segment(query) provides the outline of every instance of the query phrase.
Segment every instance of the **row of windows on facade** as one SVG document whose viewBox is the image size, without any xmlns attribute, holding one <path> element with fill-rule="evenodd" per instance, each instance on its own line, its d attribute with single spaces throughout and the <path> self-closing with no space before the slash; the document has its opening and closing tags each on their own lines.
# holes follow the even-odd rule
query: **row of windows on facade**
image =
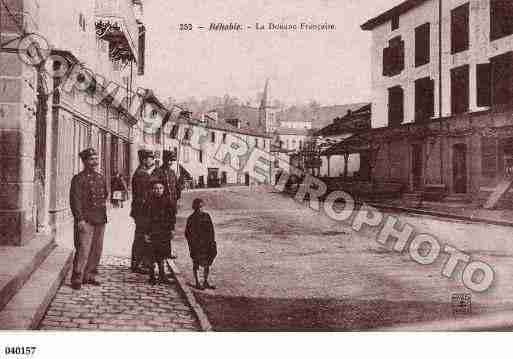
<svg viewBox="0 0 513 359">
<path fill-rule="evenodd" d="M 176 125 L 174 125 L 171 130 L 170 135 L 171 139 L 177 139 L 179 127 Z M 190 129 L 186 129 L 184 133 L 183 140 L 186 141 L 190 141 L 192 137 L 192 130 Z M 216 132 L 212 131 L 210 133 L 210 142 L 212 143 L 216 143 Z M 221 140 L 223 144 L 226 144 L 227 137 L 227 133 L 222 133 L 222 140 Z M 260 143 L 259 138 L 255 138 L 255 147 L 259 149 Z M 266 141 L 262 140 L 264 150 L 266 147 Z M 159 137 L 161 136 L 157 136 L 157 138 Z"/>
<path fill-rule="evenodd" d="M 296 140 L 291 140 L 291 142 L 287 139 L 285 142 L 282 140 L 279 141 L 279 147 L 282 148 L 285 143 L 286 145 L 285 149 L 292 149 L 296 148 L 296 144 L 298 143 L 299 145 L 299 149 L 301 149 L 303 148 L 303 144 L 302 140 L 299 140 L 299 142 L 296 142 Z M 292 147 L 290 147 L 290 143 L 292 144 Z"/>
<path fill-rule="evenodd" d="M 513 51 L 490 58 L 490 63 L 476 64 L 476 107 L 494 107 L 513 104 Z M 469 80 L 470 66 L 466 64 L 452 69 L 450 73 L 451 110 L 451 114 L 461 114 L 469 111 L 469 101 L 470 87 Z M 415 81 L 415 122 L 421 122 L 427 120 L 434 115 L 434 81 L 427 77 Z M 404 92 L 401 86 L 395 86 L 388 89 L 389 105 L 389 126 L 402 124 L 404 115 Z"/>
<path fill-rule="evenodd" d="M 490 40 L 492 41 L 513 34 L 513 1 L 495 0 L 490 0 Z M 451 54 L 469 50 L 469 3 L 466 3 L 451 10 Z M 391 77 L 400 74 L 404 69 L 404 50 L 405 44 L 400 35 L 389 40 L 389 46 L 383 49 L 383 75 Z M 415 68 L 430 63 L 430 23 L 426 23 L 415 28 Z M 392 18 L 392 30 L 399 28 L 399 16 Z"/>
</svg>

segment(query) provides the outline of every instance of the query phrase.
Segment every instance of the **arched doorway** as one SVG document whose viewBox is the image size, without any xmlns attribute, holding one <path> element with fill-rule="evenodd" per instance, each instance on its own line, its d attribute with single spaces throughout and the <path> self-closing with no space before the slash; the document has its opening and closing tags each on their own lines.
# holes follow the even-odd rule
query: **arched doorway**
<svg viewBox="0 0 513 359">
<path fill-rule="evenodd" d="M 455 193 L 467 193 L 467 167 L 466 160 L 467 148 L 466 144 L 461 143 L 453 145 L 453 188 Z"/>
</svg>

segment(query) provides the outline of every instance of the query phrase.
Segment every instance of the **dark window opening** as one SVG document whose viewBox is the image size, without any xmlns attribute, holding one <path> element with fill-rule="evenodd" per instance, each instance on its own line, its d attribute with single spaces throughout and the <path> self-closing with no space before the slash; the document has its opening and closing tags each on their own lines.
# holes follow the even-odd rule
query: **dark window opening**
<svg viewBox="0 0 513 359">
<path fill-rule="evenodd" d="M 451 11 L 451 52 L 452 54 L 467 50 L 469 47 L 469 4 L 467 3 L 456 8 Z"/>
<path fill-rule="evenodd" d="M 177 138 L 178 130 L 178 125 L 174 124 L 176 125 L 173 125 L 170 135 L 170 136 L 172 139 L 176 139 Z"/>
<path fill-rule="evenodd" d="M 493 106 L 506 105 L 511 103 L 513 93 L 512 89 L 513 75 L 513 52 L 509 52 L 504 54 L 496 56 L 490 59 L 491 63 L 491 82 L 492 86 L 491 93 L 491 105 Z"/>
<path fill-rule="evenodd" d="M 429 120 L 434 114 L 434 81 L 428 77 L 424 77 L 415 81 L 415 122 L 425 122 Z"/>
<path fill-rule="evenodd" d="M 225 144 L 226 143 L 226 139 L 227 135 L 226 133 L 223 133 L 222 138 L 222 143 Z"/>
<path fill-rule="evenodd" d="M 199 150 L 199 162 L 202 163 L 203 163 L 203 151 L 201 150 Z"/>
<path fill-rule="evenodd" d="M 451 69 L 451 110 L 452 114 L 458 114 L 468 112 L 469 108 L 469 65 L 464 65 L 456 68 Z"/>
<path fill-rule="evenodd" d="M 404 118 L 404 94 L 403 90 L 400 86 L 396 86 L 388 89 L 389 102 L 388 105 L 388 122 L 390 127 L 394 127 L 398 126 L 403 122 Z"/>
<path fill-rule="evenodd" d="M 399 36 L 394 38 L 389 41 L 389 47 L 383 48 L 383 75 L 391 77 L 401 73 L 404 68 L 404 42 Z"/>
<path fill-rule="evenodd" d="M 144 25 L 139 25 L 138 46 L 138 75 L 144 75 L 145 67 L 145 47 L 146 43 L 145 38 L 145 34 L 146 30 Z"/>
<path fill-rule="evenodd" d="M 477 107 L 490 106 L 491 104 L 491 67 L 489 63 L 483 64 L 477 64 L 476 68 L 477 96 Z"/>
<path fill-rule="evenodd" d="M 393 31 L 399 28 L 399 15 L 396 15 L 392 17 L 391 24 L 391 30 Z"/>
<path fill-rule="evenodd" d="M 215 132 L 211 132 L 211 142 L 214 143 L 216 142 L 216 136 Z"/>
<path fill-rule="evenodd" d="M 513 34 L 513 2 L 510 0 L 490 0 L 490 39 L 491 41 Z"/>
<path fill-rule="evenodd" d="M 429 63 L 430 59 L 430 23 L 427 23 L 420 26 L 415 29 L 415 66 L 417 67 Z"/>
<path fill-rule="evenodd" d="M 184 135 L 184 139 L 185 141 L 189 141 L 191 138 L 191 129 L 186 129 Z"/>
</svg>

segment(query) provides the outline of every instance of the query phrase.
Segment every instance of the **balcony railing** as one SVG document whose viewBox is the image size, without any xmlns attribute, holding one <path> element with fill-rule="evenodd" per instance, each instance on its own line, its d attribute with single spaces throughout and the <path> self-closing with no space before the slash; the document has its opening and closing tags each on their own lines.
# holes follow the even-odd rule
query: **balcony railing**
<svg viewBox="0 0 513 359">
<path fill-rule="evenodd" d="M 110 43 L 110 54 L 116 59 L 132 60 L 137 59 L 138 49 L 138 26 L 135 15 L 133 5 L 133 0 L 95 0 L 95 20 L 97 35 Z"/>
</svg>

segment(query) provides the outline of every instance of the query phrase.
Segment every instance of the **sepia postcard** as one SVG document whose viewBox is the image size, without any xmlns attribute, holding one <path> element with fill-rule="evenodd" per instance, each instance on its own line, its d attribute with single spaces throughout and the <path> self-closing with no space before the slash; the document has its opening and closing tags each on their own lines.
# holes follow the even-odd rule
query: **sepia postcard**
<svg viewBox="0 0 513 359">
<path fill-rule="evenodd" d="M 266 0 L 246 1 L 226 0 L 177 2 L 166 0 L 0 0 L 0 333 L 58 333 L 225 332 L 399 332 L 510 331 L 513 327 L 513 265 L 513 1 L 492 0 Z M 40 348 L 29 341 L 7 341 L 1 349 L 0 358 L 36 357 Z"/>
</svg>

